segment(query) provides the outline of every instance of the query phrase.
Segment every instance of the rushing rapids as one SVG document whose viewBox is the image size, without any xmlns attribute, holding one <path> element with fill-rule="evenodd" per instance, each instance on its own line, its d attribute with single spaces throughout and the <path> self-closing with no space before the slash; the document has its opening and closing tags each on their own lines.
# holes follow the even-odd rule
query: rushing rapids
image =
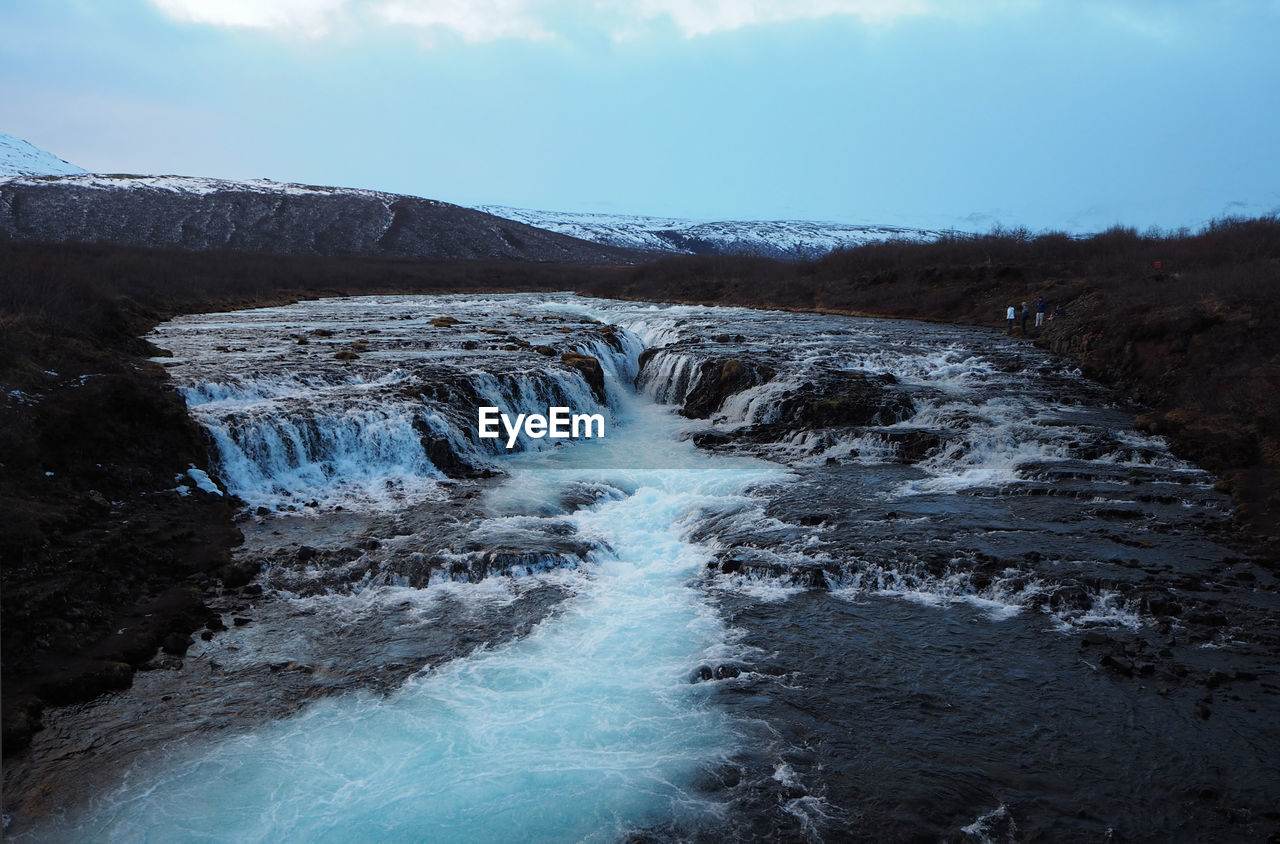
<svg viewBox="0 0 1280 844">
<path fill-rule="evenodd" d="M 342 298 L 239 313 L 178 318 L 150 337 L 210 439 L 211 464 L 175 479 L 176 494 L 210 494 L 202 471 L 244 504 L 242 564 L 258 581 L 215 598 L 231 629 L 202 637 L 181 660 L 159 657 L 128 693 L 59 714 L 36 739 L 30 762 L 6 773 L 7 833 L 21 840 L 422 840 L 808 839 L 1263 836 L 1279 824 L 1275 580 L 1212 541 L 1229 505 L 1206 474 L 1132 428 L 1130 414 L 1060 361 L 991 332 L 914 323 L 524 295 Z M 516 451 L 476 435 L 477 410 L 487 405 L 518 415 L 562 405 L 607 419 L 603 440 L 518 439 Z"/>
</svg>

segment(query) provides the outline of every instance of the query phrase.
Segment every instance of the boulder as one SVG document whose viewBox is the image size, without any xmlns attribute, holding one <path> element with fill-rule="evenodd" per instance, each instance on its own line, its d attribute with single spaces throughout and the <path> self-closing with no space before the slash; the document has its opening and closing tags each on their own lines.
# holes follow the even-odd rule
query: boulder
<svg viewBox="0 0 1280 844">
<path fill-rule="evenodd" d="M 774 370 L 767 366 L 739 358 L 706 360 L 701 364 L 697 381 L 686 397 L 680 413 L 689 418 L 706 418 L 718 411 L 728 397 L 772 380 L 775 375 Z"/>
<path fill-rule="evenodd" d="M 779 402 L 779 421 L 798 427 L 874 426 L 894 424 L 914 415 L 915 406 L 906 394 L 888 389 L 897 381 L 890 375 L 869 376 L 860 372 L 837 372 L 828 377 L 817 379 L 787 393 Z"/>
<path fill-rule="evenodd" d="M 192 639 L 185 634 L 174 632 L 165 636 L 161 644 L 161 649 L 167 654 L 174 656 L 183 656 L 192 643 Z"/>
<path fill-rule="evenodd" d="M 603 370 L 599 361 L 596 357 L 578 353 L 566 353 L 561 356 L 561 362 L 581 373 L 597 399 L 602 405 L 607 404 Z"/>
<path fill-rule="evenodd" d="M 917 463 L 927 457 L 941 446 L 941 439 L 938 434 L 924 430 L 910 430 L 908 431 L 893 431 L 885 432 L 884 437 L 898 446 L 896 461 L 903 464 L 912 464 Z"/>
</svg>

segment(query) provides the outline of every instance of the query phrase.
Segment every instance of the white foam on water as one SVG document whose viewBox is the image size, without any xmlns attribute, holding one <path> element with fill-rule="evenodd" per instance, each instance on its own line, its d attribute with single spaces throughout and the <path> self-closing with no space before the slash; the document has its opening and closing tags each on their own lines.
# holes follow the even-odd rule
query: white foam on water
<svg viewBox="0 0 1280 844">
<path fill-rule="evenodd" d="M 781 470 L 761 461 L 704 455 L 676 437 L 679 422 L 662 409 L 630 399 L 617 437 L 512 461 L 512 475 L 550 495 L 563 485 L 596 482 L 635 491 L 570 515 L 580 532 L 613 549 L 596 555 L 589 574 L 575 575 L 577 594 L 525 638 L 416 676 L 386 698 L 363 694 L 327 699 L 308 706 L 300 714 L 230 739 L 175 749 L 160 767 L 135 770 L 121 789 L 98 800 L 87 814 L 35 836 L 107 841 L 446 840 L 453 841 L 614 840 L 633 830 L 708 809 L 688 785 L 703 766 L 727 759 L 736 747 L 733 724 L 707 700 L 712 684 L 691 684 L 688 676 L 701 662 L 733 655 L 733 635 L 690 582 L 706 563 L 707 550 L 686 541 L 685 515 L 776 476 Z M 383 600 L 400 594 L 380 589 Z"/>
</svg>

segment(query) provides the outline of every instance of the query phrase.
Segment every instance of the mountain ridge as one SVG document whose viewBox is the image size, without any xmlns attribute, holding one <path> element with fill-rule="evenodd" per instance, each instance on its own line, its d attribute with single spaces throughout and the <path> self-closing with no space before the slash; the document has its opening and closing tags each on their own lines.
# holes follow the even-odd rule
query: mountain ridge
<svg viewBox="0 0 1280 844">
<path fill-rule="evenodd" d="M 855 224 L 800 220 L 706 221 L 671 217 L 544 211 L 496 205 L 473 206 L 491 214 L 559 233 L 612 246 L 680 254 L 733 254 L 785 259 L 815 259 L 838 249 L 891 239 L 924 240 L 936 239 L 951 232 L 878 224 Z"/>
<path fill-rule="evenodd" d="M 633 263 L 649 257 L 642 252 L 585 241 L 441 201 L 378 191 L 274 182 L 270 180 L 238 181 L 199 177 L 77 173 L 9 177 L 0 181 L 0 240 L 103 243 L 151 247 L 176 247 L 198 251 L 224 249 L 281 254 L 316 255 L 355 255 L 416 259 L 474 258 L 618 264 Z"/>
</svg>

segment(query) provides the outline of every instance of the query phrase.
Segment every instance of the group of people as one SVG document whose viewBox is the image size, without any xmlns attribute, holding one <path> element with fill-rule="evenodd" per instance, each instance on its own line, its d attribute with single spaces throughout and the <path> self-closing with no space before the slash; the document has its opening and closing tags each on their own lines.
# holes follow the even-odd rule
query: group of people
<svg viewBox="0 0 1280 844">
<path fill-rule="evenodd" d="M 1046 318 L 1051 321 L 1056 317 L 1065 317 L 1065 308 L 1059 307 L 1052 311 L 1042 295 L 1035 304 L 1035 328 L 1043 328 Z M 1028 303 L 1024 300 L 1021 304 L 1020 318 L 1021 322 L 1021 331 L 1022 335 L 1027 335 L 1027 324 L 1032 312 Z M 1007 310 L 1006 317 L 1008 324 L 1008 333 L 1013 334 L 1015 322 L 1019 317 L 1019 312 L 1015 305 L 1010 304 Z"/>
</svg>

